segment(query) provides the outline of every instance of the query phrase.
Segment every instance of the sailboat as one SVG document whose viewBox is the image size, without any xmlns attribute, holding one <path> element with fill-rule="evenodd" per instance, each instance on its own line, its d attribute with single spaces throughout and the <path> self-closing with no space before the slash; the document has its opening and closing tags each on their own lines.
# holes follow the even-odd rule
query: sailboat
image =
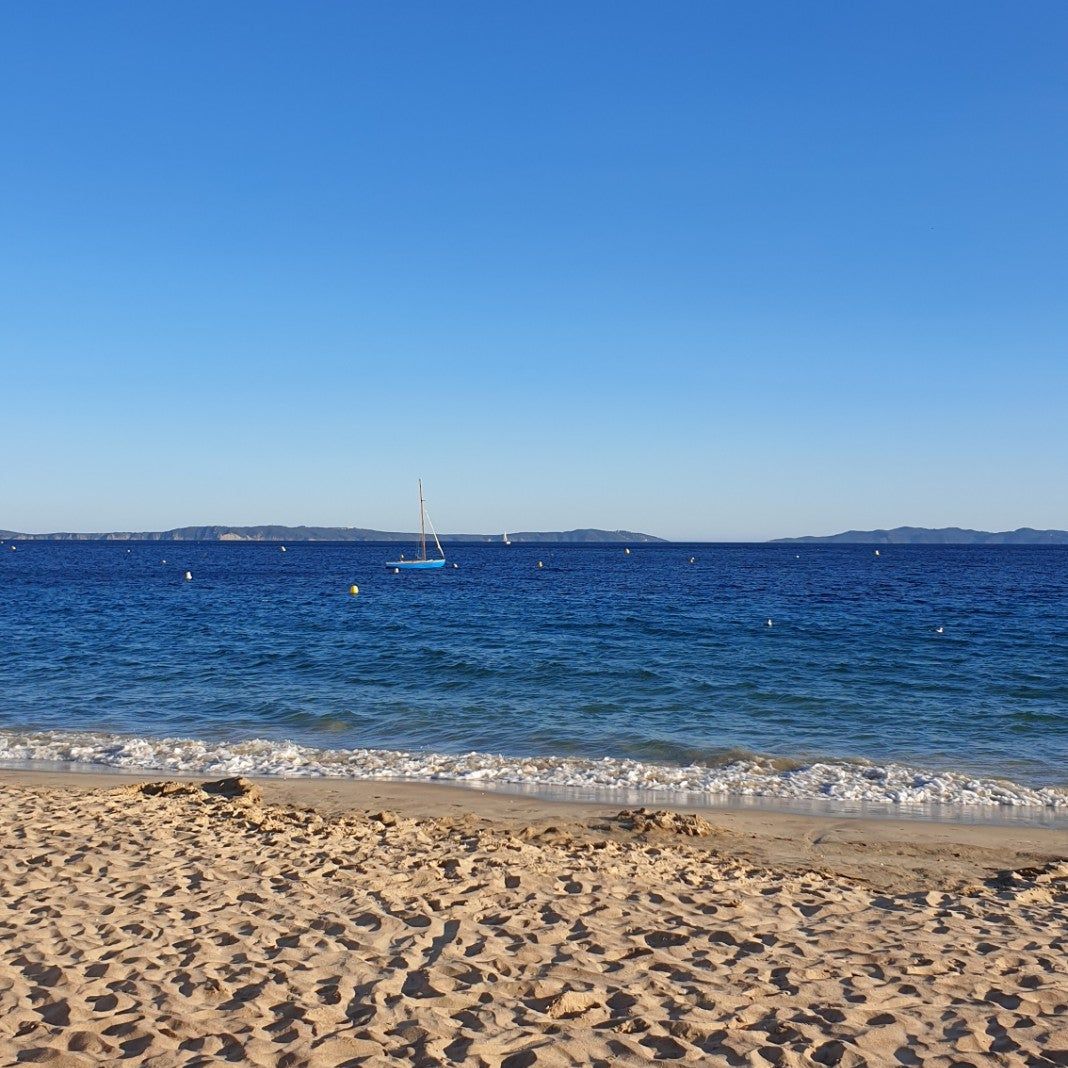
<svg viewBox="0 0 1068 1068">
<path fill-rule="evenodd" d="M 420 508 L 420 545 L 421 551 L 420 558 L 406 561 L 403 557 L 399 560 L 386 562 L 387 567 L 396 570 L 423 570 L 443 568 L 446 562 L 444 553 L 435 530 L 425 507 L 421 479 L 418 481 Z M 427 549 L 426 526 L 429 523 L 434 542 L 440 555 L 439 559 L 428 558 Z"/>
</svg>

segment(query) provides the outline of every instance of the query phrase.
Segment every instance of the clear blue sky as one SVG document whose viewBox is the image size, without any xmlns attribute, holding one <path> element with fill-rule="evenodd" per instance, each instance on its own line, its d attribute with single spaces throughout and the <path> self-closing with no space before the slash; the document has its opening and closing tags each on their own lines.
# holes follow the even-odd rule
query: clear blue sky
<svg viewBox="0 0 1068 1068">
<path fill-rule="evenodd" d="M 153 529 L 191 523 L 316 523 L 412 528 L 415 477 L 423 475 L 437 526 L 450 531 L 624 526 L 678 538 L 755 538 L 887 525 L 1068 526 L 1068 4 L 1058 2 L 694 3 L 51 3 L 5 3 L 0 14 L 0 529 Z"/>
</svg>

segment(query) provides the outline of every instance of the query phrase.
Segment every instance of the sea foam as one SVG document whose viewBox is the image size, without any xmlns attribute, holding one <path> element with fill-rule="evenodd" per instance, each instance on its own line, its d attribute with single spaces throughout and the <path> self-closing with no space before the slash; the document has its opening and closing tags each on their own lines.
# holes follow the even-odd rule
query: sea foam
<svg viewBox="0 0 1068 1068">
<path fill-rule="evenodd" d="M 778 762 L 759 758 L 737 759 L 719 766 L 671 766 L 617 758 L 515 757 L 474 752 L 453 754 L 375 749 L 326 749 L 273 740 L 218 741 L 56 731 L 28 732 L 0 730 L 0 763 L 64 765 L 184 774 L 347 778 L 351 779 L 438 781 L 560 790 L 570 788 L 600 791 L 646 791 L 713 802 L 733 797 L 797 802 L 812 801 L 909 805 L 996 806 L 1068 808 L 1068 787 L 1030 787 L 995 778 L 971 776 L 951 771 L 927 771 L 900 764 L 821 761 L 785 768 Z"/>
</svg>

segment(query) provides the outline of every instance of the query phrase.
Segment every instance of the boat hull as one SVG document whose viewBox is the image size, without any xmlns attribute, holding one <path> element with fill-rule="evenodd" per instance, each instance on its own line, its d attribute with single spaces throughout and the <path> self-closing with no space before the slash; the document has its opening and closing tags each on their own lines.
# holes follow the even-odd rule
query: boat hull
<svg viewBox="0 0 1068 1068">
<path fill-rule="evenodd" d="M 443 559 L 436 559 L 434 560 L 403 560 L 388 562 L 384 565 L 388 568 L 402 570 L 423 570 L 438 569 L 444 567 L 446 561 Z"/>
</svg>

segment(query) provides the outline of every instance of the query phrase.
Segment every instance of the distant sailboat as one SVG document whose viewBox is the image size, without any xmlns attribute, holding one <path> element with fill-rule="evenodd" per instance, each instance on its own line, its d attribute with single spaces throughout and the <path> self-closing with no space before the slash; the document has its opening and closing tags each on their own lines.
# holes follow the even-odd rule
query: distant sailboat
<svg viewBox="0 0 1068 1068">
<path fill-rule="evenodd" d="M 502 536 L 502 541 L 505 546 L 509 546 L 512 544 L 510 540 L 507 532 L 504 532 Z"/>
<path fill-rule="evenodd" d="M 427 512 L 420 479 L 418 483 L 419 487 L 420 515 L 420 541 L 421 553 L 419 559 L 411 560 L 405 560 L 402 555 L 400 560 L 386 562 L 386 566 L 393 569 L 395 573 L 400 570 L 419 570 L 436 569 L 444 567 L 446 561 L 444 553 L 432 522 Z M 429 521 L 431 531 L 440 559 L 428 559 L 427 552 L 426 525 Z"/>
</svg>

